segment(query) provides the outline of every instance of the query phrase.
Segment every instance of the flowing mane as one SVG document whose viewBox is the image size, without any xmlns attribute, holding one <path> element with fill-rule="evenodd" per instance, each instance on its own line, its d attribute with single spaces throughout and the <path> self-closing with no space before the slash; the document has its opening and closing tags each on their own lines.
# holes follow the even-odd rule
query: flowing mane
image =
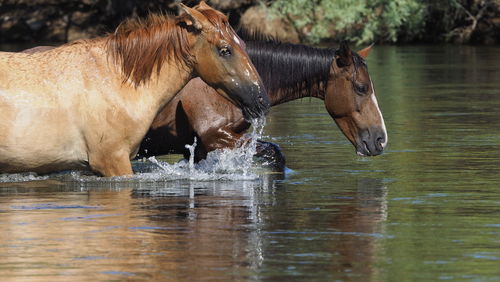
<svg viewBox="0 0 500 282">
<path fill-rule="evenodd" d="M 318 91 L 323 92 L 329 79 L 331 65 L 335 57 L 337 50 L 329 48 L 319 48 L 299 44 L 285 43 L 281 42 L 273 37 L 256 32 L 250 32 L 244 29 L 240 29 L 238 33 L 246 41 L 247 51 L 268 90 L 271 92 L 278 90 L 282 91 L 279 100 L 283 102 L 297 98 L 298 95 L 305 96 L 314 96 Z M 363 60 L 357 53 L 353 52 L 353 60 L 356 67 L 366 66 Z"/>
<path fill-rule="evenodd" d="M 247 51 L 252 61 L 257 69 L 267 88 L 270 92 L 281 90 L 284 96 L 304 95 L 304 91 L 308 92 L 305 96 L 311 96 L 318 90 L 322 91 L 326 87 L 326 83 L 329 79 L 330 69 L 335 54 L 335 50 L 331 49 L 318 48 L 302 45 L 283 43 L 272 41 L 251 41 L 247 43 Z"/>
<path fill-rule="evenodd" d="M 148 81 L 151 77 L 155 68 L 157 73 L 159 73 L 164 62 L 170 59 L 191 64 L 192 60 L 192 56 L 189 48 L 187 32 L 185 29 L 180 27 L 174 17 L 170 15 L 159 15 L 153 14 L 144 19 L 129 19 L 119 25 L 114 33 L 108 36 L 107 41 L 108 52 L 112 59 L 121 66 L 124 77 L 123 81 L 131 80 L 134 85 L 137 86 Z"/>
<path fill-rule="evenodd" d="M 272 36 L 263 34 L 257 31 L 250 31 L 242 27 L 237 33 L 246 41 L 247 46 L 246 50 L 268 90 L 274 92 L 281 90 L 279 101 L 283 102 L 297 98 L 298 95 L 313 96 L 317 90 L 322 91 L 326 86 L 329 76 L 330 68 L 335 55 L 335 50 L 324 48 L 317 48 L 299 44 L 285 43 L 278 40 Z"/>
<path fill-rule="evenodd" d="M 155 69 L 158 74 L 164 62 L 171 59 L 184 63 L 188 66 L 192 65 L 193 59 L 188 40 L 187 29 L 179 24 L 179 19 L 171 15 L 165 15 L 151 14 L 145 19 L 130 19 L 125 21 L 119 25 L 114 33 L 108 36 L 107 41 L 107 47 L 110 55 L 115 62 L 120 64 L 124 77 L 124 81 L 131 80 L 134 85 L 137 86 L 148 81 L 151 77 Z M 225 16 L 221 13 L 211 9 L 199 10 L 206 18 L 206 19 L 222 32 L 228 30 L 229 25 Z M 210 42 L 213 38 L 207 38 Z"/>
</svg>

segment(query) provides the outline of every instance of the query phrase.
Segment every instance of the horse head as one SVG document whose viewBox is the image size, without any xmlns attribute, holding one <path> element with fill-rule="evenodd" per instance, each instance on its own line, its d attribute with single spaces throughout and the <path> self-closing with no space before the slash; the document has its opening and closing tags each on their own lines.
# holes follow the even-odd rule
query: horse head
<svg viewBox="0 0 500 282">
<path fill-rule="evenodd" d="M 336 53 L 330 69 L 330 77 L 326 86 L 325 101 L 326 109 L 335 121 L 343 133 L 355 147 L 358 154 L 364 156 L 373 156 L 381 154 L 386 146 L 388 139 L 384 120 L 379 108 L 375 94 L 373 83 L 369 75 L 367 66 L 364 59 L 368 56 L 371 46 L 362 50 L 357 53 L 350 50 L 346 43 L 342 43 Z"/>
<path fill-rule="evenodd" d="M 242 109 L 245 119 L 257 118 L 267 112 L 270 105 L 268 97 L 260 77 L 245 50 L 245 45 L 229 24 L 226 16 L 208 6 L 203 1 L 192 9 L 180 4 L 183 13 L 178 17 L 178 23 L 184 26 L 198 36 L 191 53 L 194 57 L 193 64 L 195 74 L 215 89 L 221 95 L 229 100 Z"/>
</svg>

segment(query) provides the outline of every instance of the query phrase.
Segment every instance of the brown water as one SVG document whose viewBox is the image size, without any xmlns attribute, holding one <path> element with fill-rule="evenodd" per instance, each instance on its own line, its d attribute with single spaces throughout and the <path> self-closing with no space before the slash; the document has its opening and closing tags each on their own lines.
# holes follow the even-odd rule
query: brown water
<svg viewBox="0 0 500 282">
<path fill-rule="evenodd" d="M 359 158 L 326 113 L 321 101 L 306 99 L 276 107 L 271 112 L 265 132 L 267 139 L 280 144 L 286 155 L 289 169 L 284 177 L 259 170 L 257 180 L 169 180 L 164 176 L 124 181 L 101 180 L 86 176 L 58 175 L 32 181 L 13 183 L 14 179 L 28 180 L 31 176 L 0 176 L 0 272 L 2 279 L 15 280 L 247 280 L 430 281 L 437 280 L 500 281 L 500 155 L 497 148 L 500 143 L 500 47 L 409 46 L 399 47 L 376 47 L 368 62 L 389 134 L 389 148 L 384 155 L 373 158 Z"/>
</svg>

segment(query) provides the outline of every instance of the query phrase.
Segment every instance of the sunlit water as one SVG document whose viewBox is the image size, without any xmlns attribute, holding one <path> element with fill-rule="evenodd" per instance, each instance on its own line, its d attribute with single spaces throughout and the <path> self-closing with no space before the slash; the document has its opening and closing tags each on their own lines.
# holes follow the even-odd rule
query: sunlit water
<svg viewBox="0 0 500 282">
<path fill-rule="evenodd" d="M 204 163 L 176 162 L 179 158 L 155 158 L 134 163 L 135 177 L 103 179 L 81 172 L 69 172 L 45 176 L 22 174 L 0 176 L 0 271 L 2 279 L 47 281 L 58 280 L 252 280 L 287 279 L 339 281 L 430 281 L 441 280 L 500 281 L 500 196 L 498 184 L 500 134 L 497 129 L 500 119 L 500 53 L 499 47 L 408 46 L 402 47 L 382 46 L 375 48 L 368 62 L 389 135 L 389 146 L 384 155 L 373 158 L 358 157 L 327 114 L 321 101 L 306 99 L 272 108 L 264 132 L 265 139 L 280 144 L 287 158 L 288 171 L 284 174 L 274 174 L 251 162 L 251 148 L 235 152 L 216 152 Z"/>
</svg>

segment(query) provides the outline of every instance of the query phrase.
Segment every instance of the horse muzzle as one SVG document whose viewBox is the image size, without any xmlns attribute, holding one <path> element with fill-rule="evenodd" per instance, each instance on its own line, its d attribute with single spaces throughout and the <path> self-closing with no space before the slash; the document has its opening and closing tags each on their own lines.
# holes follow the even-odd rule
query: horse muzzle
<svg viewBox="0 0 500 282">
<path fill-rule="evenodd" d="M 357 154 L 361 156 L 376 156 L 382 154 L 387 144 L 387 134 L 384 129 L 380 128 L 373 128 L 369 130 L 363 130 L 360 135 L 358 144 L 356 146 Z"/>
<path fill-rule="evenodd" d="M 236 87 L 228 92 L 230 98 L 237 106 L 241 108 L 244 118 L 248 121 L 254 119 L 259 118 L 263 116 L 268 112 L 270 107 L 270 103 L 269 98 L 263 86 L 259 84 L 250 84 L 252 85 Z"/>
</svg>

